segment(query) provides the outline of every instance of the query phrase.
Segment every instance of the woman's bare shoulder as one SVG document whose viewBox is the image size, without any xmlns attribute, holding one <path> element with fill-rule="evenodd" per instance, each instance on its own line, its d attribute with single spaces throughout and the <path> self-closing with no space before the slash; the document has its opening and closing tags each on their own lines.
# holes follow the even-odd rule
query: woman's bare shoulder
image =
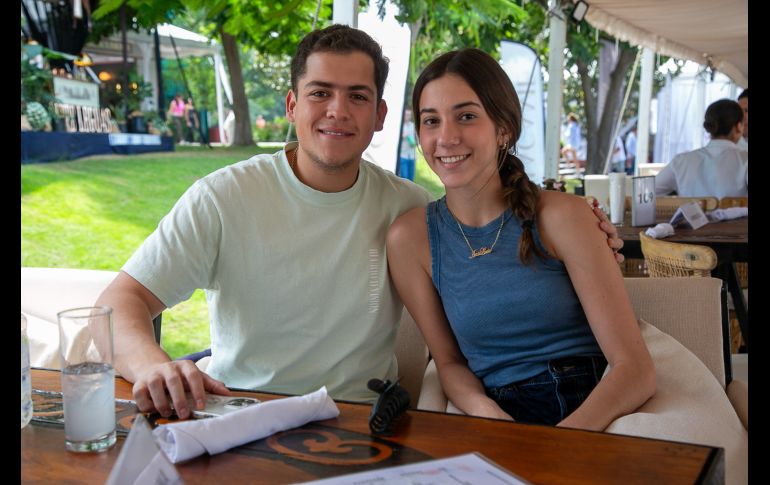
<svg viewBox="0 0 770 485">
<path fill-rule="evenodd" d="M 388 230 L 387 241 L 388 246 L 395 244 L 410 244 L 427 238 L 426 207 L 416 207 L 402 214 L 395 219 Z"/>
<path fill-rule="evenodd" d="M 540 194 L 537 211 L 539 218 L 542 222 L 559 224 L 566 222 L 575 217 L 582 217 L 588 214 L 593 214 L 590 206 L 584 197 L 562 192 L 547 190 L 542 190 Z"/>
</svg>

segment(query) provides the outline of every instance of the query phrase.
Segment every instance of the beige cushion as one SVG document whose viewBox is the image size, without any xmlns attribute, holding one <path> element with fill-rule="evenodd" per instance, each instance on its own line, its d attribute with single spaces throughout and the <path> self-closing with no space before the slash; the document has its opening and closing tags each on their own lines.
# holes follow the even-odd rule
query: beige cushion
<svg viewBox="0 0 770 485">
<path fill-rule="evenodd" d="M 394 346 L 394 352 L 396 356 L 398 368 L 399 384 L 410 394 L 410 408 L 416 408 L 419 399 L 424 374 L 428 360 L 428 350 L 420 331 L 408 310 L 404 307 L 396 335 Z"/>
<path fill-rule="evenodd" d="M 617 419 L 608 426 L 606 432 L 722 447 L 725 451 L 726 484 L 748 483 L 748 435 L 720 383 L 701 361 L 674 338 L 644 321 L 640 321 L 640 330 L 650 352 L 656 369 L 657 393 L 635 412 Z"/>
<path fill-rule="evenodd" d="M 439 380 L 435 361 L 431 359 L 426 368 L 424 375 L 420 394 L 416 409 L 442 412 L 446 412 L 447 404 L 447 399 Z"/>
<path fill-rule="evenodd" d="M 25 315 L 28 325 L 27 329 L 30 348 L 30 362 L 32 366 L 55 369 L 61 368 L 58 352 L 59 339 L 57 313 L 66 309 L 93 305 L 102 291 L 115 277 L 118 273 L 110 271 L 57 268 L 43 268 L 21 267 L 21 312 Z"/>
<path fill-rule="evenodd" d="M 747 382 L 740 380 L 734 380 L 727 386 L 727 395 L 742 423 L 744 427 L 748 430 L 748 386 Z"/>
<path fill-rule="evenodd" d="M 724 389 L 725 382 L 725 368 L 721 319 L 722 311 L 720 298 L 722 282 L 719 278 L 625 278 L 624 282 L 637 318 L 649 322 L 681 343 L 701 360 L 717 379 Z"/>
<path fill-rule="evenodd" d="M 59 345 L 58 327 L 57 323 L 48 321 L 30 314 L 24 314 L 27 321 L 27 331 L 30 355 L 30 363 L 32 367 L 55 369 L 60 369 L 60 361 L 58 349 Z"/>
</svg>

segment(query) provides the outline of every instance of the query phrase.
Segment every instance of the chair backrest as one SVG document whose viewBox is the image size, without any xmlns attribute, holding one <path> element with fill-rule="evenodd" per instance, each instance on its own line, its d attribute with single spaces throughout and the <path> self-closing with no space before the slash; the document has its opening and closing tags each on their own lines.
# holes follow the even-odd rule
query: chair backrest
<svg viewBox="0 0 770 485">
<path fill-rule="evenodd" d="M 641 246 L 648 272 L 650 277 L 676 277 L 709 276 L 717 263 L 717 257 L 715 251 L 709 247 L 700 245 L 668 242 L 648 237 L 642 230 L 639 234 Z"/>
<path fill-rule="evenodd" d="M 637 317 L 646 321 L 657 328 L 673 337 L 699 358 L 714 375 L 724 388 L 732 379 L 727 317 L 726 291 L 721 280 L 717 278 L 652 278 L 625 278 L 624 282 Z"/>
<path fill-rule="evenodd" d="M 719 200 L 719 208 L 742 207 L 748 207 L 748 197 L 724 197 Z"/>
<path fill-rule="evenodd" d="M 694 201 L 699 203 L 703 211 L 709 211 L 718 208 L 719 200 L 715 197 L 690 197 L 668 196 L 656 196 L 656 218 L 660 219 L 661 218 L 670 219 L 681 205 Z"/>
<path fill-rule="evenodd" d="M 93 305 L 101 293 L 111 282 L 117 276 L 117 272 L 112 271 L 81 269 L 21 267 L 21 311 L 57 325 L 57 313 L 65 309 Z M 162 314 L 153 320 L 154 332 L 156 341 L 160 342 Z"/>
<path fill-rule="evenodd" d="M 418 327 L 406 308 L 404 308 L 397 332 L 395 346 L 395 352 L 398 363 L 399 384 L 410 393 L 410 408 L 416 408 L 421 389 L 423 378 L 428 361 L 428 349 Z"/>
</svg>

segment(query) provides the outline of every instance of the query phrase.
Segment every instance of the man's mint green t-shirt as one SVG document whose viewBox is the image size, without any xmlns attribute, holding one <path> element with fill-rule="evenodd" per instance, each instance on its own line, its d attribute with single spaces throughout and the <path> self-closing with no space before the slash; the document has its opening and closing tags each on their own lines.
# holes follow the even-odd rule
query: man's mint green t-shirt
<svg viewBox="0 0 770 485">
<path fill-rule="evenodd" d="M 205 372 L 229 386 L 293 394 L 308 393 L 325 385 L 333 398 L 359 401 L 375 399 L 376 395 L 365 386 L 369 378 L 394 379 L 397 371 L 393 349 L 396 329 L 402 308 L 387 274 L 385 238 L 389 225 L 399 215 L 412 208 L 426 205 L 430 197 L 424 189 L 362 159 L 358 177 L 352 188 L 338 193 L 321 193 L 301 183 L 289 167 L 284 150 L 272 155 L 261 155 L 220 169 L 194 183 L 122 269 L 145 286 L 169 308 L 189 298 L 197 287 L 205 290 L 210 312 L 212 358 Z"/>
</svg>

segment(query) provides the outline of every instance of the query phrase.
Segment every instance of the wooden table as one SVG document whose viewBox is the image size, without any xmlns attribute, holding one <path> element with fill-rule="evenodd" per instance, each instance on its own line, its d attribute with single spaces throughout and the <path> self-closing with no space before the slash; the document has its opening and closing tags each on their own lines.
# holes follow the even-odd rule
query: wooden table
<svg viewBox="0 0 770 485">
<path fill-rule="evenodd" d="M 724 280 L 731 295 L 747 352 L 749 343 L 748 312 L 746 301 L 737 274 L 735 262 L 748 262 L 748 217 L 707 224 L 696 230 L 686 227 L 676 227 L 674 235 L 664 239 L 665 241 L 709 246 L 716 252 L 718 261 L 717 266 L 711 274 Z M 624 242 L 624 246 L 621 252 L 628 258 L 634 258 L 643 259 L 638 233 L 652 226 L 630 226 L 631 217 L 628 212 L 624 218 L 624 225 L 618 227 L 618 235 Z M 657 223 L 669 221 L 661 219 Z"/>
<path fill-rule="evenodd" d="M 338 402 L 341 413 L 337 418 L 310 424 L 212 456 L 202 456 L 176 466 L 185 483 L 288 483 L 328 477 L 375 468 L 405 464 L 477 451 L 523 478 L 536 483 L 648 483 L 661 484 L 724 483 L 724 454 L 721 448 L 568 429 L 519 424 L 511 422 L 423 411 L 409 410 L 395 427 L 393 436 L 381 438 L 371 436 L 368 426 L 369 405 Z M 33 420 L 21 433 L 21 481 L 88 483 L 104 483 L 126 440 L 120 434 L 116 446 L 101 454 L 78 454 L 65 451 L 63 427 Z M 60 391 L 60 372 L 33 368 L 32 389 Z M 131 399 L 131 385 L 119 377 L 116 381 L 116 398 Z M 275 394 L 235 392 L 235 394 L 267 400 L 283 397 Z M 312 439 L 323 445 L 311 451 L 306 445 Z"/>
</svg>

